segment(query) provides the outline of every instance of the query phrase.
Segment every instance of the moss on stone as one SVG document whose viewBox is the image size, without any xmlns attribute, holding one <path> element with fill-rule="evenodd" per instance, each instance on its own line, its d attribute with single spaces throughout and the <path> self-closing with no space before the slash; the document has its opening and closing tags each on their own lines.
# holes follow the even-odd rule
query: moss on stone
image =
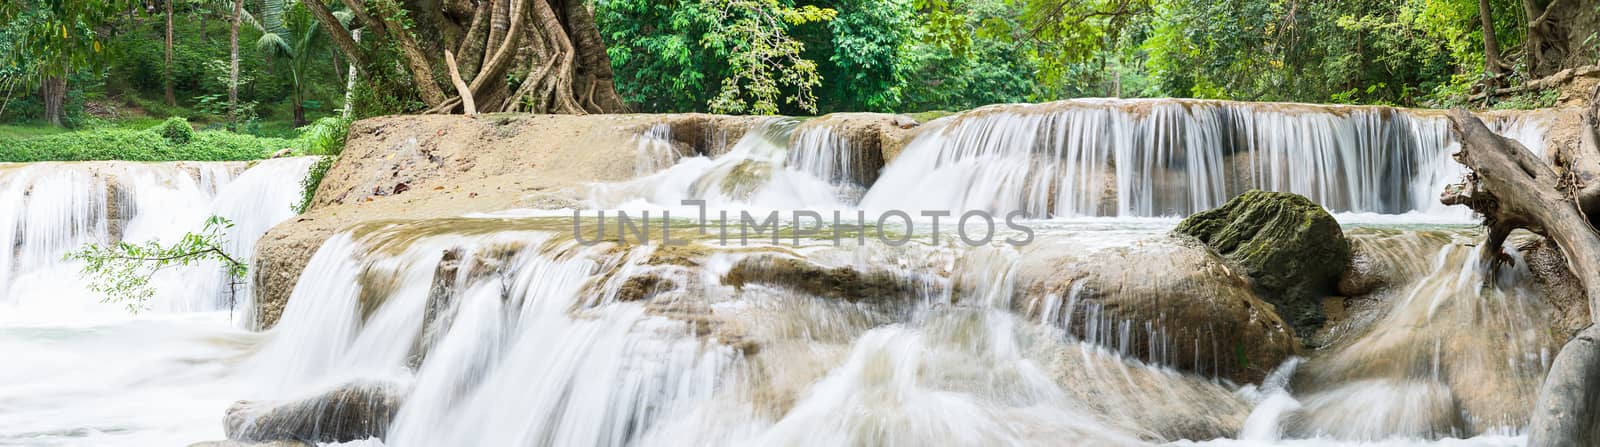
<svg viewBox="0 0 1600 447">
<path fill-rule="evenodd" d="M 1332 294 L 1351 257 L 1350 246 L 1336 220 L 1319 205 L 1302 196 L 1289 193 L 1252 190 L 1233 199 L 1218 208 L 1195 214 L 1182 221 L 1175 231 L 1198 239 L 1246 270 L 1261 293 L 1295 329 L 1302 338 L 1314 333 L 1325 320 L 1320 303 L 1322 298 Z"/>
<path fill-rule="evenodd" d="M 864 272 L 848 267 L 838 267 L 830 268 L 799 259 L 773 256 L 757 256 L 744 259 L 735 264 L 722 279 L 723 284 L 740 288 L 750 283 L 762 283 L 789 288 L 812 295 L 842 299 L 850 302 L 873 301 L 905 296 L 910 292 L 910 288 L 892 273 L 881 271 L 870 271 Z"/>
</svg>

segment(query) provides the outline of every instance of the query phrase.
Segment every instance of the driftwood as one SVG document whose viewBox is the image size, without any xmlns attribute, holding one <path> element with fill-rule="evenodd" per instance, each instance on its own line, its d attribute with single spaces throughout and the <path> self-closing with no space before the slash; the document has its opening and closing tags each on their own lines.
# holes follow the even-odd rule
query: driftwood
<svg viewBox="0 0 1600 447">
<path fill-rule="evenodd" d="M 1545 77 L 1528 81 L 1522 84 L 1502 89 L 1487 88 L 1469 97 L 1469 102 L 1479 102 L 1491 95 L 1504 96 L 1554 88 L 1567 83 L 1578 77 L 1600 74 L 1600 64 L 1591 65 L 1566 69 Z"/>
<path fill-rule="evenodd" d="M 1494 134 L 1477 118 L 1462 110 L 1451 111 L 1451 123 L 1461 142 L 1461 150 L 1452 156 L 1471 171 L 1463 183 L 1448 187 L 1440 200 L 1449 205 L 1466 205 L 1482 216 L 1489 233 L 1482 247 L 1488 259 L 1504 262 L 1503 245 L 1512 230 L 1525 229 L 1552 240 L 1564 256 L 1568 268 L 1581 284 L 1590 305 L 1591 318 L 1600 317 L 1600 257 L 1600 235 L 1591 219 L 1600 207 L 1600 127 L 1600 86 L 1591 95 L 1590 107 L 1584 112 L 1581 142 L 1575 147 L 1556 147 L 1548 160 L 1541 160 L 1518 142 Z M 1591 445 L 1600 413 L 1600 384 L 1590 379 L 1600 376 L 1600 353 L 1596 353 L 1595 332 L 1592 328 L 1564 346 L 1543 385 L 1531 416 L 1530 447 Z"/>
</svg>

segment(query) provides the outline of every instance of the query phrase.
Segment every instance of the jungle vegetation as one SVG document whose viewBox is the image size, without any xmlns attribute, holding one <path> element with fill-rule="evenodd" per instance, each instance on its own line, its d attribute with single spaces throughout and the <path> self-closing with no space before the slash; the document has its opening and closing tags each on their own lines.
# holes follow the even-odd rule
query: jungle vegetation
<svg viewBox="0 0 1600 447">
<path fill-rule="evenodd" d="M 351 118 L 397 113 L 528 112 L 551 113 L 685 112 L 812 115 L 840 111 L 911 112 L 966 109 L 984 104 L 1086 97 L 1176 97 L 1419 106 L 1536 107 L 1553 103 L 1553 91 L 1514 87 L 1600 59 L 1600 5 L 1576 0 L 347 0 L 13 0 L 0 5 L 0 138 L 28 139 L 62 128 L 143 128 L 177 115 L 207 129 L 264 137 L 297 138 L 296 129 L 322 117 Z"/>
</svg>

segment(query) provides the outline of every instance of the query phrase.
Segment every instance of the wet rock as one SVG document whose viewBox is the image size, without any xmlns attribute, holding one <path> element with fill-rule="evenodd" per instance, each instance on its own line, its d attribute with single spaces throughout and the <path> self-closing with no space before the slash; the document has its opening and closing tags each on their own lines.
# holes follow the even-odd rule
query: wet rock
<svg viewBox="0 0 1600 447">
<path fill-rule="evenodd" d="M 1018 272 L 1022 298 L 1016 301 L 1026 315 L 1056 323 L 1078 338 L 1120 351 L 1123 355 L 1208 376 L 1216 376 L 1240 382 L 1257 382 L 1298 349 L 1298 342 L 1273 307 L 1253 294 L 1248 276 L 1199 243 L 1184 238 L 1160 238 L 1128 247 L 1107 249 L 1080 259 L 1026 253 Z"/>
<path fill-rule="evenodd" d="M 1377 290 L 1390 285 L 1391 281 L 1380 272 L 1376 270 L 1370 259 L 1360 252 L 1356 252 L 1336 285 L 1336 292 L 1342 296 L 1365 296 Z"/>
<path fill-rule="evenodd" d="M 347 442 L 383 437 L 398 411 L 403 397 L 403 390 L 394 384 L 377 382 L 354 382 L 312 397 L 290 401 L 238 401 L 228 409 L 225 418 L 225 432 L 230 440 L 244 442 L 299 441 L 314 443 Z"/>
<path fill-rule="evenodd" d="M 190 444 L 188 447 L 313 447 L 314 444 L 298 441 L 275 441 L 256 443 L 229 441 L 226 440 L 222 441 L 207 441 Z"/>
<path fill-rule="evenodd" d="M 1567 343 L 1562 349 L 1551 366 L 1533 410 L 1528 447 L 1564 447 L 1591 446 L 1600 444 L 1600 327 L 1591 326 Z"/>
<path fill-rule="evenodd" d="M 1536 238 L 1520 245 L 1518 249 L 1530 273 L 1529 285 L 1543 298 L 1544 303 L 1550 305 L 1549 325 L 1554 337 L 1558 340 L 1571 339 L 1591 324 L 1591 311 L 1580 281 L 1568 268 L 1564 256 L 1554 244 L 1542 238 Z"/>
<path fill-rule="evenodd" d="M 665 290 L 677 289 L 677 284 L 673 281 L 654 274 L 644 274 L 630 277 L 622 283 L 616 297 L 618 301 L 630 302 L 646 300 Z"/>
<path fill-rule="evenodd" d="M 893 274 L 881 271 L 864 272 L 850 267 L 827 267 L 794 258 L 764 255 L 745 258 L 736 263 L 722 279 L 723 284 L 741 288 L 750 283 L 759 283 L 790 288 L 813 295 L 841 299 L 852 302 L 868 301 L 903 296 L 910 292 L 909 286 Z"/>
<path fill-rule="evenodd" d="M 1219 208 L 1198 213 L 1183 220 L 1174 232 L 1195 237 L 1244 269 L 1267 301 L 1273 303 L 1300 336 L 1310 336 L 1326 320 L 1321 310 L 1321 299 L 1333 293 L 1351 258 L 1351 249 L 1337 221 L 1320 206 L 1306 198 L 1295 194 L 1252 190 L 1229 201 Z"/>
</svg>

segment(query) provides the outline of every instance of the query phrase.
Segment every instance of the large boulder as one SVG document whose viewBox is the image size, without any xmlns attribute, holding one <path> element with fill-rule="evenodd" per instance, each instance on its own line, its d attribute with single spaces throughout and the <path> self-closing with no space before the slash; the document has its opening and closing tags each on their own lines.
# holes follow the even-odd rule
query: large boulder
<svg viewBox="0 0 1600 447">
<path fill-rule="evenodd" d="M 311 443 L 337 443 L 359 441 L 374 438 L 382 439 L 398 411 L 404 394 L 401 387 L 389 383 L 360 381 L 344 385 L 323 393 L 298 400 L 277 402 L 239 401 L 228 409 L 225 418 L 225 431 L 229 440 L 247 443 L 263 443 L 277 441 L 301 441 Z"/>
<path fill-rule="evenodd" d="M 1110 248 L 1075 260 L 1070 252 L 1047 243 L 1031 246 L 1019 270 L 1019 310 L 1031 318 L 1054 323 L 1080 339 L 1120 351 L 1123 355 L 1204 375 L 1225 378 L 1239 382 L 1258 382 L 1299 348 L 1290 328 L 1268 304 L 1253 294 L 1248 276 L 1205 247 L 1189 239 L 1167 237 L 1141 242 L 1131 247 Z"/>
<path fill-rule="evenodd" d="M 1175 231 L 1196 238 L 1245 269 L 1264 298 L 1275 305 L 1280 315 L 1287 319 L 1301 337 L 1306 337 L 1315 332 L 1325 320 L 1321 302 L 1323 298 L 1332 295 L 1351 258 L 1351 249 L 1337 221 L 1323 208 L 1305 197 L 1289 193 L 1251 190 L 1229 201 L 1219 208 L 1197 213 L 1183 220 Z"/>
<path fill-rule="evenodd" d="M 1592 326 L 1567 343 L 1556 357 L 1541 389 L 1532 416 L 1528 442 L 1529 447 L 1564 447 L 1591 446 L 1600 443 L 1600 327 Z"/>
</svg>

